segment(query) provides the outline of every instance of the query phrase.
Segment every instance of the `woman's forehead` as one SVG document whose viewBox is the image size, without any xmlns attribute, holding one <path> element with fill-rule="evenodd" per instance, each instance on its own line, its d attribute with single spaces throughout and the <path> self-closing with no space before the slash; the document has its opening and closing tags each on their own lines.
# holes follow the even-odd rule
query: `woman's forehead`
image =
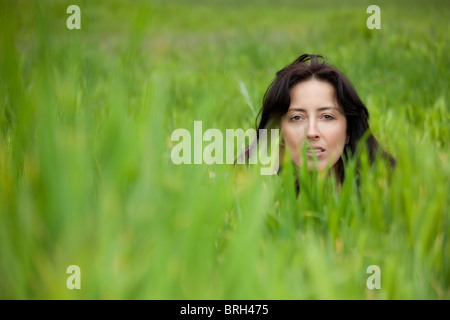
<svg viewBox="0 0 450 320">
<path fill-rule="evenodd" d="M 316 110 L 321 111 L 326 108 L 332 108 L 337 109 L 341 112 L 344 111 L 339 102 L 337 96 L 334 86 L 327 82 L 314 79 L 300 82 L 295 85 L 289 90 L 290 98 L 290 104 L 289 109 L 303 109 L 303 111 L 307 111 Z"/>
</svg>

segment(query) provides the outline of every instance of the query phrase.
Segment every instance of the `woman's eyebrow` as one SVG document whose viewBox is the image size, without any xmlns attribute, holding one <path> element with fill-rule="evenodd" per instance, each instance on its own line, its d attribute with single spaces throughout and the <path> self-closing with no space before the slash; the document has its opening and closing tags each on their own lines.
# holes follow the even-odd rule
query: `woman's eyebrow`
<svg viewBox="0 0 450 320">
<path fill-rule="evenodd" d="M 333 106 L 325 106 L 327 107 L 322 107 L 317 109 L 317 111 L 322 112 L 320 111 L 325 111 L 330 109 L 334 109 L 340 112 L 342 111 L 338 108 Z M 292 111 L 307 112 L 307 110 L 302 108 L 298 108 L 294 107 L 295 108 L 289 108 L 288 111 Z"/>
</svg>

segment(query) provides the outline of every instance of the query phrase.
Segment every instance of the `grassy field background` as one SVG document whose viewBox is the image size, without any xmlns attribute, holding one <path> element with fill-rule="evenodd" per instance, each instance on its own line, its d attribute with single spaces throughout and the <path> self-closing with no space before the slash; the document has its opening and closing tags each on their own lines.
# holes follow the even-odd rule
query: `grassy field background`
<svg viewBox="0 0 450 320">
<path fill-rule="evenodd" d="M 244 1 L 0 1 L 0 299 L 450 299 L 449 180 L 449 56 L 450 6 L 448 1 L 272 1 L 266 0 Z M 370 111 L 372 130 L 382 145 L 398 159 L 395 173 L 390 173 L 381 162 L 369 167 L 362 158 L 361 185 L 357 190 L 352 161 L 343 188 L 335 191 L 327 182 L 304 179 L 300 196 L 296 198 L 289 163 L 280 176 L 261 176 L 255 165 L 245 170 L 228 165 L 175 165 L 170 161 L 172 131 L 180 127 L 193 131 L 193 121 L 202 120 L 204 129 L 253 128 L 264 93 L 277 71 L 303 53 L 321 54 L 348 76 Z M 67 7 L 75 3 L 81 8 L 81 30 L 66 29 Z M 368 30 L 366 7 L 376 3 L 381 9 L 381 30 Z M 66 285 L 68 265 L 78 265 L 81 270 L 81 290 L 69 290 Z M 381 289 L 367 289 L 368 266 L 377 264 L 381 271 Z"/>
</svg>

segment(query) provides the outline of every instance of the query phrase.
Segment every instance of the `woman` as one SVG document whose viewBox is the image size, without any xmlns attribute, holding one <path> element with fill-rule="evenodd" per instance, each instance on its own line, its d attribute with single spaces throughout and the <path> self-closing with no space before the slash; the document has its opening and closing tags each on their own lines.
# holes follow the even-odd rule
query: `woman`
<svg viewBox="0 0 450 320">
<path fill-rule="evenodd" d="M 329 167 L 341 184 L 344 180 L 345 176 L 343 160 L 355 153 L 358 143 L 367 131 L 367 147 L 369 159 L 372 164 L 378 153 L 394 167 L 395 161 L 393 157 L 380 148 L 378 142 L 370 132 L 368 110 L 362 102 L 351 83 L 340 71 L 328 64 L 322 56 L 316 55 L 303 54 L 292 63 L 276 73 L 276 77 L 267 90 L 264 96 L 263 105 L 258 115 L 260 119 L 257 132 L 261 129 L 266 129 L 276 127 L 281 128 L 282 141 L 281 146 L 283 155 L 284 147 L 288 149 L 293 162 L 298 166 L 302 165 L 303 159 L 307 160 L 308 169 L 323 171 Z"/>
</svg>

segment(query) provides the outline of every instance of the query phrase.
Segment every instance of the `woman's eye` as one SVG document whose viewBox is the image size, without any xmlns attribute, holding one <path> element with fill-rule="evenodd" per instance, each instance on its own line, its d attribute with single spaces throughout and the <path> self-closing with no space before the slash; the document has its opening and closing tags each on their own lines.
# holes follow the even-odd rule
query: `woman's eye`
<svg viewBox="0 0 450 320">
<path fill-rule="evenodd" d="M 322 118 L 326 120 L 332 120 L 335 118 L 331 115 L 325 114 L 327 115 L 323 115 Z"/>
<path fill-rule="evenodd" d="M 296 116 L 292 116 L 291 119 L 291 121 L 299 121 L 303 118 L 301 116 L 297 115 Z"/>
</svg>

